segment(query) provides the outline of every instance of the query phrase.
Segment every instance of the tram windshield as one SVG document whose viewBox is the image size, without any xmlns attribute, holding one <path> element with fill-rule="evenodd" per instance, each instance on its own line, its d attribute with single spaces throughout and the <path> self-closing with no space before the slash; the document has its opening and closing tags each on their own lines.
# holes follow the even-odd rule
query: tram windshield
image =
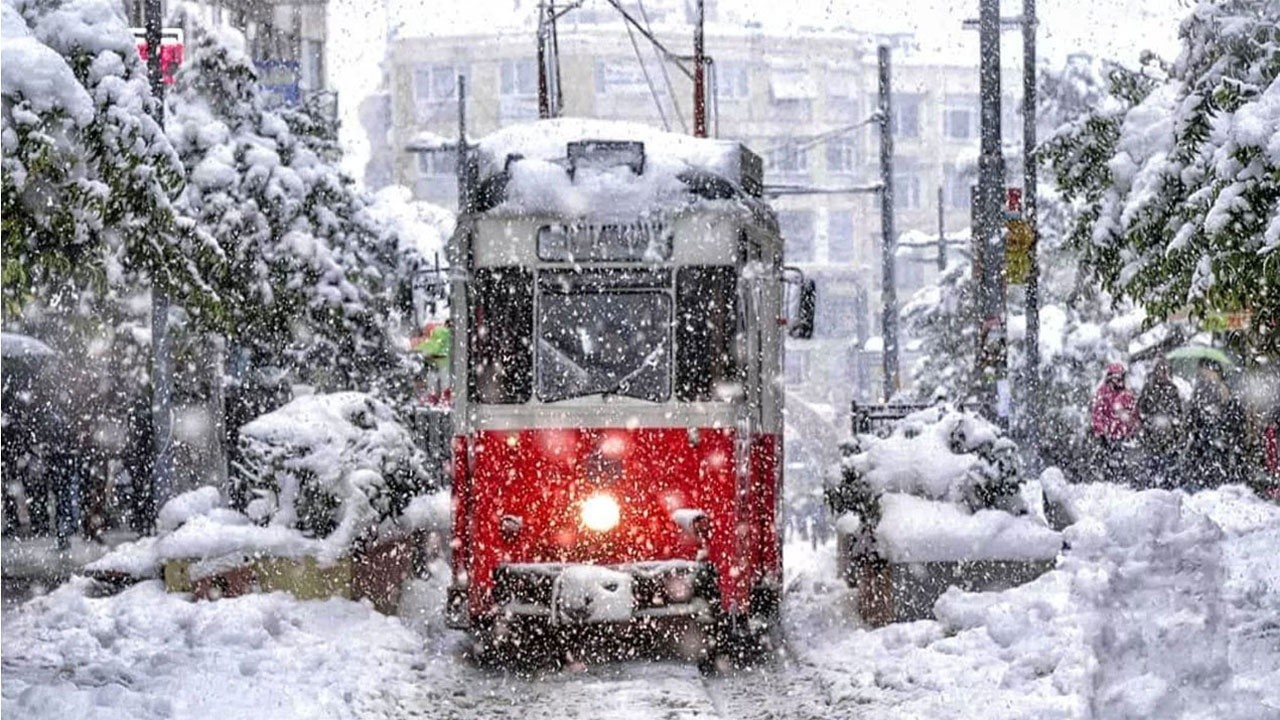
<svg viewBox="0 0 1280 720">
<path fill-rule="evenodd" d="M 672 304 L 667 273 L 568 273 L 542 274 L 539 281 L 536 379 L 538 396 L 544 403 L 595 394 L 613 394 L 657 402 L 667 401 L 671 393 L 671 346 Z"/>
</svg>

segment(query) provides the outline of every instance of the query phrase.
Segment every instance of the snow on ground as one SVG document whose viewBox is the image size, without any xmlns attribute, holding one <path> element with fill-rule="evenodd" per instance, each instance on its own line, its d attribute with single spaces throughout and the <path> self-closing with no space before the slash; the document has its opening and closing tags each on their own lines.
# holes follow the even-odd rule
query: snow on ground
<svg viewBox="0 0 1280 720">
<path fill-rule="evenodd" d="M 1280 541 L 1280 509 L 1235 486 L 1190 496 L 1162 491 L 1137 492 L 1111 485 L 1067 487 L 1069 504 L 1080 520 L 1065 532 L 1069 546 L 1056 569 L 1028 584 L 999 593 L 947 592 L 935 607 L 938 620 L 831 633 L 842 624 L 829 618 L 852 601 L 838 590 L 813 591 L 801 585 L 787 597 L 791 610 L 827 620 L 825 626 L 809 621 L 821 642 L 792 643 L 802 658 L 821 669 L 836 708 L 860 708 L 859 717 L 1038 718 L 1271 718 L 1280 716 L 1280 567 L 1274 551 Z"/>
<path fill-rule="evenodd" d="M 341 600 L 299 602 L 282 593 L 255 595 L 219 602 L 191 602 L 181 595 L 166 593 L 160 581 L 147 581 L 109 598 L 91 598 L 87 580 L 76 579 L 46 596 L 33 600 L 5 618 L 3 637 L 3 713 L 6 717 L 123 719 L 216 717 L 222 720 L 241 718 L 349 718 L 391 715 L 395 698 L 409 696 L 423 662 L 421 639 L 397 619 L 380 615 L 367 605 Z"/>
<path fill-rule="evenodd" d="M 1234 486 L 1193 495 L 1155 490 L 1140 493 L 1110 484 L 1055 488 L 1079 520 L 1064 533 L 1070 545 L 1054 570 L 1024 586 L 997 593 L 947 592 L 936 607 L 937 619 L 868 630 L 855 618 L 856 594 L 836 579 L 834 546 L 793 541 L 786 545 L 785 651 L 763 667 L 703 679 L 689 662 L 627 659 L 523 675 L 476 668 L 463 657 L 463 635 L 443 629 L 441 609 L 448 568 L 437 562 L 432 579 L 413 583 L 400 619 L 380 616 L 365 604 L 342 600 L 300 602 L 278 593 L 208 603 L 164 593 L 157 582 L 146 582 L 112 597 L 92 597 L 87 581 L 76 580 L 3 616 L 3 715 L 32 718 L 274 717 L 609 718 L 978 718 L 1204 718 L 1248 720 L 1280 717 L 1280 508 Z"/>
</svg>

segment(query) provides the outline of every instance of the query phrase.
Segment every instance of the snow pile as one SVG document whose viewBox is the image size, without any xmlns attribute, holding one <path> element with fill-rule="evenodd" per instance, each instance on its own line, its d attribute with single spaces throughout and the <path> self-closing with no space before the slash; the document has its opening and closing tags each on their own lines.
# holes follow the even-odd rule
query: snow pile
<svg viewBox="0 0 1280 720">
<path fill-rule="evenodd" d="M 970 513 L 958 504 L 933 501 L 909 495 L 890 493 L 881 498 L 881 518 L 876 530 L 877 549 L 883 557 L 894 562 L 932 562 L 998 560 L 1038 560 L 1056 558 L 1062 547 L 1062 536 L 1033 517 L 1013 515 L 1000 510 L 984 509 Z"/>
<path fill-rule="evenodd" d="M 383 616 L 367 605 L 344 600 L 298 602 L 285 593 L 260 594 L 205 604 L 167 593 L 158 581 L 144 582 L 112 597 L 93 598 L 89 581 L 77 580 L 6 615 L 2 639 L 4 661 L 2 710 L 5 717 L 128 719 L 217 717 L 226 720 L 268 717 L 349 718 L 404 715 L 403 699 L 414 696 L 423 660 L 422 640 L 394 618 Z"/>
<path fill-rule="evenodd" d="M 236 486 L 243 493 L 248 517 L 272 527 L 298 529 L 310 537 L 323 538 L 333 548 L 342 548 L 400 516 L 413 496 L 428 490 L 424 453 L 415 445 L 408 430 L 398 422 L 390 406 L 364 393 L 343 392 L 299 397 L 280 409 L 255 419 L 240 429 L 244 461 L 234 469 Z"/>
<path fill-rule="evenodd" d="M 1237 486 L 1192 495 L 1156 490 L 1141 492 L 1106 484 L 1064 486 L 1062 499 L 1078 513 L 1078 521 L 1064 532 L 1069 544 L 1055 569 L 1026 584 L 1000 592 L 974 593 L 951 589 L 935 605 L 936 620 L 837 634 L 823 617 L 842 610 L 834 588 L 789 581 L 791 614 L 820 629 L 824 642 L 795 645 L 803 661 L 815 664 L 824 673 L 833 708 L 856 710 L 859 717 L 1052 718 L 1208 718 L 1238 720 L 1272 717 L 1280 710 L 1280 659 L 1275 640 L 1280 629 L 1280 564 L 1274 551 L 1280 541 L 1280 509 Z"/>
<path fill-rule="evenodd" d="M 514 214 L 541 213 L 580 217 L 595 216 L 603 211 L 611 217 L 631 219 L 656 207 L 681 207 L 691 200 L 689 187 L 679 176 L 690 171 L 715 174 L 731 182 L 738 177 L 739 143 L 725 140 L 700 139 L 626 122 L 563 118 L 512 125 L 479 141 L 480 177 L 493 177 L 506 170 L 509 174 L 502 211 Z M 580 166 L 571 178 L 566 159 L 568 143 L 589 140 L 624 140 L 644 143 L 644 170 L 638 176 L 625 166 Z"/>
</svg>

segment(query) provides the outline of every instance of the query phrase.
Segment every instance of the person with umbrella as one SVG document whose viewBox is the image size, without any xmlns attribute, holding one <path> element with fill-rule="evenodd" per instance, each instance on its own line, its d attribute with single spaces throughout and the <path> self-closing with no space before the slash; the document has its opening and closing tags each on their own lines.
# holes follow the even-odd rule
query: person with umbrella
<svg viewBox="0 0 1280 720">
<path fill-rule="evenodd" d="M 1154 366 L 1138 399 L 1138 409 L 1142 424 L 1140 437 L 1145 455 L 1148 484 L 1153 487 L 1169 484 L 1176 466 L 1177 456 L 1185 440 L 1182 401 L 1177 388 L 1172 381 L 1169 362 L 1164 358 L 1159 358 Z"/>
<path fill-rule="evenodd" d="M 1221 362 L 1205 357 L 1199 360 L 1196 382 L 1188 417 L 1190 440 L 1187 452 L 1187 481 L 1191 487 L 1199 489 L 1212 488 L 1243 480 L 1245 469 L 1244 446 L 1248 442 L 1244 408 L 1223 379 Z"/>
<path fill-rule="evenodd" d="M 1091 425 L 1092 435 L 1099 450 L 1100 469 L 1106 479 L 1126 478 L 1129 474 L 1125 444 L 1136 435 L 1140 426 L 1140 417 L 1136 399 L 1132 391 L 1126 385 L 1126 369 L 1121 363 L 1112 363 L 1107 367 L 1104 381 L 1096 391 L 1091 407 Z"/>
</svg>

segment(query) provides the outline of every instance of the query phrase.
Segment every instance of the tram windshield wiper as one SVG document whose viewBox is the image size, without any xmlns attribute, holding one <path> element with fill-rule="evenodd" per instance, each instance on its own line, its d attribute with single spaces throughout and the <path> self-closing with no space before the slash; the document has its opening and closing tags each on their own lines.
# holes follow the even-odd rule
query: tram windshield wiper
<svg viewBox="0 0 1280 720">
<path fill-rule="evenodd" d="M 665 339 L 657 345 L 641 362 L 637 368 L 616 381 L 610 388 L 603 390 L 600 394 L 605 397 L 612 395 L 628 395 L 622 391 L 630 382 L 646 369 L 658 366 L 657 360 L 661 357 L 666 347 Z"/>
</svg>

